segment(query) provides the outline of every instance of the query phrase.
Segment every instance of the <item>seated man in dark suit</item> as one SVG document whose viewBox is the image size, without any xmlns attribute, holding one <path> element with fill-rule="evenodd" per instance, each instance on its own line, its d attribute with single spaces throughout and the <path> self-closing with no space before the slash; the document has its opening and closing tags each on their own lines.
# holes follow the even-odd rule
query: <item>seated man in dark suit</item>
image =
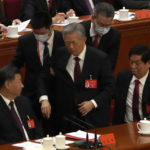
<svg viewBox="0 0 150 150">
<path fill-rule="evenodd" d="M 65 16 L 65 14 L 60 16 L 55 14 L 57 14 L 57 12 L 63 12 L 63 9 L 62 0 L 24 0 L 23 4 L 22 5 L 21 16 L 21 20 L 26 20 L 32 18 L 32 17 L 36 12 L 43 11 L 47 11 L 52 17 L 53 23 L 57 23 L 59 21 L 63 21 Z M 69 10 L 71 11 L 68 11 L 68 14 L 72 15 L 73 11 Z"/>
<path fill-rule="evenodd" d="M 33 30 L 33 32 L 22 36 L 19 38 L 17 48 L 16 54 L 14 58 L 11 63 L 12 63 L 19 68 L 23 67 L 25 64 L 25 74 L 24 87 L 22 93 L 23 95 L 28 97 L 31 101 L 34 108 L 34 110 L 37 114 L 40 119 L 40 113 L 41 111 L 43 116 L 47 119 L 49 119 L 50 118 L 51 108 L 49 101 L 43 101 L 42 98 L 40 102 L 41 104 L 41 110 L 40 112 L 40 108 L 39 103 L 37 99 L 37 95 L 36 90 L 37 92 L 37 86 L 36 84 L 38 75 L 41 70 L 46 67 L 48 62 L 48 58 L 51 58 L 51 56 L 55 55 L 55 50 L 60 47 L 65 45 L 62 37 L 62 33 L 58 31 L 54 31 L 52 28 L 52 21 L 50 15 L 46 12 L 38 12 L 32 17 L 31 22 L 31 26 Z M 50 130 L 50 125 L 47 123 L 43 125 L 45 125 L 48 127 L 47 130 Z M 48 131 L 44 131 L 47 133 L 48 135 Z"/>
<path fill-rule="evenodd" d="M 95 6 L 94 11 L 94 13 L 91 21 L 83 22 L 83 24 L 86 30 L 86 34 L 87 38 L 86 44 L 87 44 L 96 48 L 99 50 L 101 50 L 106 53 L 109 57 L 112 67 L 113 71 L 115 69 L 118 53 L 120 45 L 120 32 L 116 29 L 113 27 L 111 27 L 114 15 L 114 9 L 112 5 L 104 2 L 103 3 L 99 3 Z"/>
<path fill-rule="evenodd" d="M 23 87 L 22 81 L 21 80 L 21 76 L 18 69 L 14 66 L 13 65 L 9 65 L 0 69 L 0 121 L 1 119 L 0 126 L 0 144 L 5 144 L 13 142 L 18 142 L 27 140 L 31 139 L 40 138 L 43 136 L 43 132 L 39 125 L 39 124 L 32 110 L 32 107 L 30 101 L 26 97 L 20 96 L 21 91 Z"/>
<path fill-rule="evenodd" d="M 106 54 L 101 51 L 96 51 L 98 50 L 85 44 L 86 40 L 85 30 L 82 24 L 71 23 L 64 28 L 63 35 L 66 47 L 60 48 L 57 52 L 55 60 L 53 65 L 54 73 L 47 73 L 47 79 L 52 77 L 52 75 L 55 77 L 55 90 L 56 94 L 55 98 L 56 108 L 58 120 L 58 127 L 59 131 L 69 132 L 75 129 L 70 124 L 62 118 L 65 116 L 74 115 L 92 124 L 96 127 L 106 126 L 109 125 L 109 105 L 110 101 L 114 88 L 114 80 L 112 72 L 110 63 Z M 46 81 L 46 74 L 42 73 L 38 86 L 40 95 L 44 95 L 48 92 L 44 90 L 46 84 L 51 84 Z"/>
<path fill-rule="evenodd" d="M 125 6 L 125 8 L 130 9 L 150 9 L 150 1 L 148 0 L 118 0 L 118 2 L 123 6 L 121 7 Z"/>
<path fill-rule="evenodd" d="M 120 72 L 117 78 L 116 86 L 115 105 L 115 114 L 114 123 L 118 124 L 128 122 L 137 121 L 142 119 L 150 115 L 150 74 L 149 70 L 150 66 L 150 49 L 148 48 L 144 45 L 135 45 L 137 46 L 133 47 L 129 53 L 130 68 L 132 69 L 128 70 L 125 70 Z"/>
</svg>

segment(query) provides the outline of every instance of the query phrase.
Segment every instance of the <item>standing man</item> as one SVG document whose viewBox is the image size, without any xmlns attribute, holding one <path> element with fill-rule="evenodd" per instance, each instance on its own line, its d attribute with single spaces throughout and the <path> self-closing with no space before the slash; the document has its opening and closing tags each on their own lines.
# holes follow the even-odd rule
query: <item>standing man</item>
<svg viewBox="0 0 150 150">
<path fill-rule="evenodd" d="M 150 66 L 150 49 L 148 48 L 144 45 L 136 45 L 130 50 L 129 55 L 130 66 L 131 70 L 125 70 L 120 72 L 117 79 L 116 87 L 115 108 L 115 114 L 114 123 L 118 124 L 127 122 L 137 121 L 142 119 L 145 117 L 150 115 L 150 74 L 149 70 Z"/>
<path fill-rule="evenodd" d="M 13 64 L 19 68 L 23 67 L 25 64 L 25 74 L 24 87 L 22 93 L 23 95 L 28 97 L 31 101 L 35 111 L 39 118 L 40 118 L 40 114 L 39 103 L 37 99 L 37 95 L 36 90 L 37 92 L 37 86 L 36 82 L 37 82 L 38 75 L 44 67 L 45 68 L 50 63 L 52 62 L 48 61 L 54 54 L 55 56 L 55 50 L 60 47 L 64 45 L 64 42 L 62 38 L 62 34 L 60 32 L 52 30 L 52 22 L 51 18 L 48 13 L 44 12 L 38 12 L 33 16 L 31 20 L 31 24 L 33 31 L 33 32 L 20 37 L 18 43 L 16 55 L 12 61 Z M 51 105 L 49 101 L 44 101 L 40 100 L 41 106 L 41 111 L 44 118 L 48 119 L 50 118 L 51 110 Z M 47 122 L 45 125 L 48 126 Z"/>
<path fill-rule="evenodd" d="M 21 80 L 21 76 L 18 69 L 14 66 L 13 65 L 9 65 L 0 69 L 0 120 L 1 118 L 0 127 L 0 144 L 5 144 L 9 143 L 16 142 L 24 141 L 37 138 L 41 138 L 43 137 L 43 133 L 35 116 L 32 110 L 32 107 L 30 101 L 26 97 L 20 96 L 21 91 L 23 87 L 22 81 Z"/>
<path fill-rule="evenodd" d="M 113 71 L 115 68 L 116 64 L 119 50 L 120 46 L 120 32 L 112 26 L 112 23 L 114 15 L 114 9 L 112 5 L 108 3 L 102 2 L 104 3 L 99 3 L 95 6 L 94 11 L 94 13 L 91 21 L 83 22 L 83 24 L 86 30 L 86 34 L 87 38 L 86 44 L 87 44 L 96 48 L 99 50 L 101 50 L 106 53 L 109 57 Z"/>
<path fill-rule="evenodd" d="M 85 121 L 86 121 L 92 124 L 96 127 L 106 126 L 109 125 L 109 105 L 110 101 L 114 88 L 114 80 L 109 61 L 106 55 L 102 51 L 98 51 L 94 48 L 90 47 L 85 44 L 86 40 L 85 31 L 84 27 L 80 24 L 73 23 L 65 27 L 63 32 L 63 36 L 65 43 L 65 47 L 59 49 L 58 54 L 55 60 L 54 72 L 56 91 L 57 95 L 55 97 L 56 102 L 57 106 L 58 122 L 60 132 L 61 131 L 68 132 L 74 130 L 73 126 L 63 119 L 63 116 L 74 115 Z M 41 79 L 38 87 L 41 89 L 41 95 L 46 94 L 43 92 L 44 86 L 43 81 L 45 81 L 45 74 Z M 53 76 L 48 74 L 47 76 Z"/>
</svg>

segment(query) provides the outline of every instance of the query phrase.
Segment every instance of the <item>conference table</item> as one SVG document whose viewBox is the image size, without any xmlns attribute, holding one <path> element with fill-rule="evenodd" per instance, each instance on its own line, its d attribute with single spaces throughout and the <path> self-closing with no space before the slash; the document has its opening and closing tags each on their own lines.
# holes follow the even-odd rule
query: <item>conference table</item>
<svg viewBox="0 0 150 150">
<path fill-rule="evenodd" d="M 114 20 L 113 22 L 113 26 L 117 28 L 121 33 L 121 40 L 119 54 L 116 67 L 114 73 L 116 76 L 120 70 L 125 69 L 129 67 L 128 54 L 128 53 L 131 48 L 132 47 L 137 44 L 142 43 L 150 47 L 150 18 L 145 18 L 147 19 L 135 19 L 131 21 L 120 21 Z M 12 59 L 16 52 L 16 44 L 17 46 L 18 39 L 11 39 L 5 38 L 4 40 L 0 40 L 0 67 L 4 66 L 5 65 Z M 91 18 L 91 16 L 83 16 L 79 19 L 90 20 Z M 54 29 L 61 30 L 63 30 L 63 27 L 54 26 Z M 20 33 L 23 34 L 27 34 L 25 33 Z"/>
<path fill-rule="evenodd" d="M 115 137 L 116 143 L 114 144 L 108 145 L 106 145 L 112 149 L 110 150 L 150 150 L 150 135 L 141 135 L 139 134 L 136 126 L 136 121 L 135 123 L 131 123 L 125 124 L 117 125 L 101 128 L 96 129 L 97 133 L 102 135 L 104 134 L 113 133 Z M 0 145 L 0 150 L 22 150 L 22 148 L 16 147 L 11 144 L 3 144 L 5 145 Z M 71 145 L 70 144 L 70 149 L 73 150 L 81 150 L 81 148 L 74 147 Z M 105 148 L 99 148 L 103 150 L 108 150 L 108 148 L 103 147 Z M 94 132 L 94 130 L 90 130 L 89 132 Z M 70 140 L 72 140 L 71 138 Z"/>
</svg>

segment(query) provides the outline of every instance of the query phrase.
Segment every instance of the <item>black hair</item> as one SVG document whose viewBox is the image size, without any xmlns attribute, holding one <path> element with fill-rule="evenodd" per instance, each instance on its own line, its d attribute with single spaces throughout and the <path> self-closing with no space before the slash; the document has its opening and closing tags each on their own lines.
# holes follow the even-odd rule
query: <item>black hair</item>
<svg viewBox="0 0 150 150">
<path fill-rule="evenodd" d="M 150 59 L 150 50 L 146 45 L 142 44 L 137 44 L 139 45 L 134 45 L 136 46 L 132 47 L 129 53 L 129 58 L 133 55 L 140 55 L 141 56 L 141 60 L 145 63 L 149 61 Z"/>
<path fill-rule="evenodd" d="M 99 16 L 97 15 L 101 15 L 105 17 L 114 17 L 115 10 L 113 6 L 110 4 L 106 2 L 101 2 L 97 4 L 94 9 L 94 17 Z"/>
<path fill-rule="evenodd" d="M 18 68 L 12 64 L 9 64 L 5 66 L 0 69 L 0 88 L 2 88 L 5 83 L 6 80 L 13 80 L 16 74 L 20 73 Z"/>
<path fill-rule="evenodd" d="M 42 11 L 35 13 L 31 19 L 31 22 L 30 23 L 32 28 L 35 29 L 39 29 L 43 27 L 44 27 L 48 29 L 49 29 L 52 24 L 52 19 L 48 12 Z"/>
</svg>

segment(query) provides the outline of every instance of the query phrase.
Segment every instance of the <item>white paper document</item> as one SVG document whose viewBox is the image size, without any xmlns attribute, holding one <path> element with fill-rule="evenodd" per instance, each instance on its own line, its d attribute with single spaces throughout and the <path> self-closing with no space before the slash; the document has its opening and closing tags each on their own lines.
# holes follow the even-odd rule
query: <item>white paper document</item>
<svg viewBox="0 0 150 150">
<path fill-rule="evenodd" d="M 30 22 L 30 20 L 26 20 L 28 21 L 21 22 L 20 24 L 14 26 L 17 26 L 18 28 L 18 32 L 21 32 L 26 29 L 26 28 Z"/>
<path fill-rule="evenodd" d="M 65 144 L 70 144 L 74 143 L 74 141 L 68 140 L 67 141 L 66 139 Z M 35 142 L 42 143 L 43 141 L 43 139 L 37 139 L 39 140 L 35 140 Z M 53 145 L 57 144 L 56 143 L 55 137 L 53 137 Z"/>
<path fill-rule="evenodd" d="M 69 133 L 68 132 L 65 136 L 70 138 L 77 139 L 84 139 L 85 141 L 87 132 L 79 130 L 78 131 Z M 89 139 L 90 140 L 94 140 L 95 136 L 95 134 L 93 133 L 88 133 Z M 101 135 L 97 134 L 97 138 L 99 138 L 99 136 Z"/>
<path fill-rule="evenodd" d="M 13 146 L 20 147 L 32 149 L 30 148 L 42 148 L 44 147 L 40 144 L 27 141 L 28 142 L 16 143 L 18 144 L 13 144 Z"/>
</svg>

